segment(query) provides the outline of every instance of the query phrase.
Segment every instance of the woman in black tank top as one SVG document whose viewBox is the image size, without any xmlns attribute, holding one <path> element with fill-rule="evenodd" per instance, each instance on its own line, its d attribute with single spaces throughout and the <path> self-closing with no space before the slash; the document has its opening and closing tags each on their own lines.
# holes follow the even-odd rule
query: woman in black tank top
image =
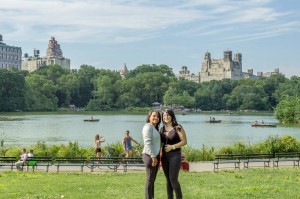
<svg viewBox="0 0 300 199">
<path fill-rule="evenodd" d="M 174 112 L 171 110 L 167 110 L 162 114 L 164 126 L 160 129 L 161 139 L 163 145 L 162 156 L 162 167 L 166 178 L 167 188 L 168 199 L 173 199 L 175 191 L 176 199 L 182 199 L 182 193 L 180 184 L 178 180 L 178 177 L 181 165 L 181 147 L 187 144 L 186 134 L 182 126 L 178 124 Z"/>
</svg>

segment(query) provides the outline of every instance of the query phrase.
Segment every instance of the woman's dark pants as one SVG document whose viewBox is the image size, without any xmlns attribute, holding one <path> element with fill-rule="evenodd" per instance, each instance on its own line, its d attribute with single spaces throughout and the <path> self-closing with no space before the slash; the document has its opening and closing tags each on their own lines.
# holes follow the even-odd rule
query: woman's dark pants
<svg viewBox="0 0 300 199">
<path fill-rule="evenodd" d="M 148 199 L 154 199 L 154 184 L 158 170 L 159 166 L 159 154 L 157 157 L 158 162 L 156 166 L 154 168 L 152 165 L 152 159 L 149 155 L 145 154 L 144 153 L 142 157 L 145 165 L 146 171 L 146 175 L 145 192 L 145 198 Z"/>
</svg>

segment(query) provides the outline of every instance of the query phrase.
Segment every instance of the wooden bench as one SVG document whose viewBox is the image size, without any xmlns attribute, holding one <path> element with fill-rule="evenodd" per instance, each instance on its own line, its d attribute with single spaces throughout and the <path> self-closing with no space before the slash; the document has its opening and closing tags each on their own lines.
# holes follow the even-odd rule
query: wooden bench
<svg viewBox="0 0 300 199">
<path fill-rule="evenodd" d="M 17 163 L 17 159 L 16 157 L 8 156 L 0 156 L 0 168 L 3 167 L 10 167 L 10 168 L 12 172 L 15 165 L 16 161 Z"/>
<path fill-rule="evenodd" d="M 86 157 L 56 157 L 55 160 L 55 164 L 54 164 L 57 168 L 57 172 L 59 172 L 60 167 L 79 167 L 81 168 L 81 172 L 83 172 L 83 168 L 86 164 Z"/>
<path fill-rule="evenodd" d="M 244 162 L 244 168 L 249 168 L 249 163 L 264 163 L 264 168 L 266 167 L 270 167 L 270 163 L 272 158 L 273 158 L 273 154 L 247 154 L 249 155 L 245 155 L 242 159 L 243 164 Z"/>
<path fill-rule="evenodd" d="M 52 164 L 52 157 L 46 156 L 38 156 L 34 157 L 28 157 L 26 162 L 22 166 L 22 167 L 27 166 L 27 172 L 31 166 L 33 170 L 33 171 L 37 169 L 37 167 L 46 167 L 46 172 L 49 172 L 49 168 Z"/>
<path fill-rule="evenodd" d="M 300 157 L 300 153 L 298 152 L 292 152 L 290 153 L 275 153 L 275 157 L 273 161 L 273 167 L 279 167 L 279 162 L 293 162 L 293 165 L 294 167 L 297 166 L 299 167 Z"/>
<path fill-rule="evenodd" d="M 241 160 L 243 157 L 243 155 L 235 154 L 220 154 L 215 156 L 215 161 L 213 162 L 214 166 L 214 171 L 219 169 L 219 165 L 222 164 L 234 164 L 234 168 L 236 169 L 240 169 L 240 166 Z"/>
<path fill-rule="evenodd" d="M 95 167 L 100 167 L 104 166 L 110 168 L 108 169 L 112 169 L 115 172 L 117 172 L 118 167 L 119 167 L 122 161 L 122 158 L 118 157 L 100 157 L 102 158 L 96 157 L 92 157 L 86 161 L 86 166 L 91 169 L 91 172 L 93 172 Z"/>
<path fill-rule="evenodd" d="M 141 157 L 129 157 L 127 158 L 123 158 L 122 163 L 122 167 L 123 165 L 124 172 L 127 172 L 128 167 L 145 167 L 145 165 Z"/>
</svg>

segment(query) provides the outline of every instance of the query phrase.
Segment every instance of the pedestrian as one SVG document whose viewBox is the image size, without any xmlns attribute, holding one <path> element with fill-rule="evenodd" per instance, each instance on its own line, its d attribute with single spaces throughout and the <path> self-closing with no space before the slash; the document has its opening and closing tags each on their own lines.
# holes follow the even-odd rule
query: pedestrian
<svg viewBox="0 0 300 199">
<path fill-rule="evenodd" d="M 164 174 L 166 178 L 166 182 L 168 199 L 173 199 L 175 191 L 176 199 L 182 199 L 182 192 L 180 184 L 178 179 L 179 173 L 181 166 L 182 157 L 181 148 L 182 147 L 187 144 L 187 140 L 185 131 L 181 125 L 177 122 L 175 114 L 171 109 L 165 111 L 162 115 L 163 121 L 164 126 L 160 130 L 161 138 L 163 146 L 162 155 L 162 166 Z"/>
<path fill-rule="evenodd" d="M 126 152 L 126 157 L 129 157 L 133 150 L 134 149 L 132 145 L 132 142 L 136 143 L 137 145 L 141 145 L 129 135 L 129 130 L 126 130 L 125 135 L 122 142 L 123 146 L 123 148 Z"/>
<path fill-rule="evenodd" d="M 94 145 L 96 154 L 97 157 L 101 157 L 102 156 L 101 143 L 105 141 L 104 137 L 99 135 L 98 133 L 95 137 Z"/>
<path fill-rule="evenodd" d="M 156 177 L 158 171 L 160 158 L 161 140 L 159 130 L 159 125 L 161 121 L 161 116 L 159 112 L 155 110 L 151 110 L 148 114 L 147 116 L 146 123 L 143 128 L 142 133 L 143 134 L 144 146 L 142 154 L 142 158 L 145 165 L 146 171 L 145 194 L 145 198 L 148 199 L 153 199 L 154 197 L 154 184 Z"/>
</svg>

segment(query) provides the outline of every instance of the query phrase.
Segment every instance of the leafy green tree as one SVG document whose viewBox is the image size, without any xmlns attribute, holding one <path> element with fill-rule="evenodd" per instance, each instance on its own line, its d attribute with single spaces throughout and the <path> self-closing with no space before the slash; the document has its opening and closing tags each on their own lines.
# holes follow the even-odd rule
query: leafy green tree
<svg viewBox="0 0 300 199">
<path fill-rule="evenodd" d="M 276 119 L 279 120 L 280 123 L 287 124 L 299 124 L 300 122 L 300 98 L 298 97 L 292 96 L 288 96 L 283 100 L 276 106 L 274 114 Z"/>
<path fill-rule="evenodd" d="M 190 94 L 186 91 L 184 91 L 184 92 L 176 96 L 175 95 L 174 103 L 180 105 L 181 105 L 188 108 L 194 108 L 195 106 L 195 98 L 189 95 Z"/>
<path fill-rule="evenodd" d="M 23 110 L 25 102 L 25 78 L 23 73 L 19 71 L 15 70 L 12 70 L 0 69 L 0 111 L 10 111 Z"/>
<path fill-rule="evenodd" d="M 134 70 L 130 71 L 126 76 L 126 78 L 132 78 L 137 76 L 137 75 L 146 73 L 150 72 L 159 73 L 163 75 L 164 76 L 175 77 L 175 76 L 172 70 L 173 69 L 166 65 L 154 65 L 156 64 L 148 65 L 144 64 L 144 65 L 137 66 Z"/>
<path fill-rule="evenodd" d="M 240 85 L 236 86 L 230 94 L 230 95 L 226 96 L 226 103 L 227 107 L 232 110 L 237 109 L 246 109 L 263 110 L 267 110 L 268 104 L 268 97 L 264 90 L 260 85 L 256 85 L 256 81 L 247 79 L 248 80 L 240 80 Z"/>
<path fill-rule="evenodd" d="M 49 80 L 44 76 L 36 74 L 33 74 L 26 77 L 26 85 L 27 89 L 26 96 L 26 102 L 25 109 L 29 111 L 52 111 L 57 110 L 57 98 L 55 94 L 57 90 L 57 88 L 53 83 L 53 82 Z"/>
<path fill-rule="evenodd" d="M 139 106 L 137 105 L 140 104 L 141 100 L 139 97 L 139 93 L 142 92 L 142 88 L 140 86 L 139 88 L 139 83 L 137 79 L 135 78 L 131 78 L 129 79 L 123 79 L 122 81 L 118 81 L 116 84 L 116 90 L 118 94 L 117 95 L 118 97 L 116 101 L 116 106 L 120 108 L 126 108 L 135 106 Z"/>
<path fill-rule="evenodd" d="M 282 84 L 287 81 L 289 80 L 283 76 L 285 75 L 279 74 L 275 74 L 268 78 L 264 78 L 260 80 L 257 80 L 257 82 L 261 82 L 263 88 L 268 97 L 268 107 L 269 109 L 273 109 L 277 104 L 280 101 L 277 101 L 276 97 L 273 95 L 279 87 Z"/>
<path fill-rule="evenodd" d="M 114 98 L 115 100 L 114 93 L 114 85 L 112 84 L 112 80 L 110 77 L 106 76 L 102 77 L 100 77 L 96 79 L 97 89 L 96 91 L 97 97 L 101 102 L 103 106 L 110 106 L 110 107 L 114 106 Z"/>
<path fill-rule="evenodd" d="M 57 81 L 57 90 L 56 95 L 58 99 L 58 107 L 66 107 L 71 104 L 75 104 L 74 98 L 75 99 L 77 95 L 78 97 L 80 84 L 78 77 L 75 75 L 69 74 L 65 75 L 64 73 Z"/>
<path fill-rule="evenodd" d="M 98 71 L 92 66 L 86 65 L 82 65 L 78 71 L 77 74 L 78 79 L 79 83 L 79 92 L 77 96 L 73 98 L 74 104 L 78 107 L 85 107 L 89 101 L 89 100 L 94 98 L 95 96 L 92 95 L 92 91 L 96 89 L 95 88 L 94 80 L 97 76 Z"/>
<path fill-rule="evenodd" d="M 277 102 L 279 102 L 284 99 L 285 99 L 286 96 L 300 96 L 300 77 L 294 76 L 290 78 L 290 79 L 283 82 L 279 84 L 278 89 L 275 90 L 273 94 L 273 95 Z"/>
</svg>

